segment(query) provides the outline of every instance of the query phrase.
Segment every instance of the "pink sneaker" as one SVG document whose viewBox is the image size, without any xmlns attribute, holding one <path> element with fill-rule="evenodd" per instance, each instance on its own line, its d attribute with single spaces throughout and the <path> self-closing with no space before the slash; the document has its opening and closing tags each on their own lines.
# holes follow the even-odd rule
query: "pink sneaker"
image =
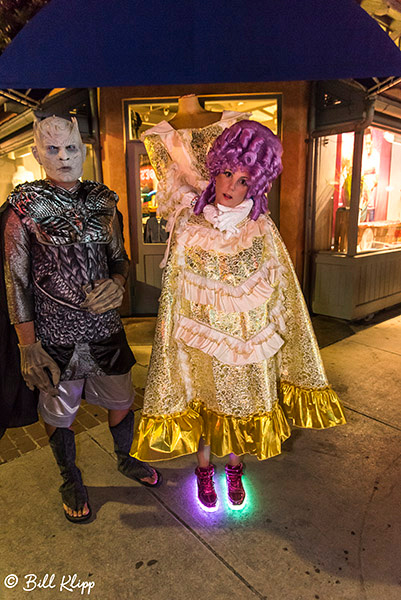
<svg viewBox="0 0 401 600">
<path fill-rule="evenodd" d="M 217 495 L 214 488 L 213 476 L 214 474 L 214 466 L 210 464 L 207 468 L 197 467 L 195 473 L 197 477 L 198 493 L 198 498 L 201 505 L 207 509 L 214 509 L 217 505 Z"/>
<path fill-rule="evenodd" d="M 228 498 L 231 504 L 236 505 L 240 505 L 244 502 L 245 496 L 245 491 L 242 485 L 243 464 L 239 463 L 238 465 L 232 466 L 228 464 L 225 466 L 225 470 L 227 478 L 228 494 Z"/>
</svg>

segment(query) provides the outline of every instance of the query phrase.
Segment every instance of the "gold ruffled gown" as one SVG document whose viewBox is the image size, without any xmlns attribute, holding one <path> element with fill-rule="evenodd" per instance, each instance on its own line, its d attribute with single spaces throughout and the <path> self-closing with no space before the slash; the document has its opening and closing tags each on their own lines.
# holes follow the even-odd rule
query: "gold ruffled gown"
<svg viewBox="0 0 401 600">
<path fill-rule="evenodd" d="M 290 425 L 320 429 L 346 423 L 339 399 L 328 383 L 304 299 L 285 245 L 270 217 L 261 215 L 256 222 L 246 218 L 237 227 L 239 232 L 228 239 L 201 216 L 195 216 L 190 208 L 185 208 L 176 219 L 168 261 L 164 274 L 160 304 L 142 414 L 130 453 L 138 459 L 153 461 L 168 459 L 197 451 L 201 435 L 216 456 L 223 456 L 231 452 L 239 455 L 250 453 L 263 460 L 281 453 L 281 443 L 290 436 Z M 174 212 L 184 197 L 188 199 L 207 185 L 204 162 L 211 143 L 224 129 L 245 116 L 235 113 L 223 113 L 222 121 L 201 129 L 175 131 L 165 122 L 151 129 L 145 138 L 148 154 L 160 181 L 158 199 L 163 215 Z M 181 155 L 184 164 L 176 162 Z"/>
</svg>

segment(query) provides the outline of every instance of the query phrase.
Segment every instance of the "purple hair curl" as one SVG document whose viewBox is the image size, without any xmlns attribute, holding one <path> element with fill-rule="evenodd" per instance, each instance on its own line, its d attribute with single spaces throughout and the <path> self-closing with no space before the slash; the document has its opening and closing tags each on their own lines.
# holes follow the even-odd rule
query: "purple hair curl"
<svg viewBox="0 0 401 600">
<path fill-rule="evenodd" d="M 234 171 L 241 170 L 247 171 L 249 175 L 249 185 L 246 198 L 253 198 L 253 206 L 250 216 L 255 221 L 259 216 L 267 211 L 267 200 L 266 193 L 270 190 L 272 183 L 282 171 L 281 157 L 282 153 L 282 146 L 278 137 L 274 135 L 270 129 L 255 121 L 243 120 L 236 123 L 224 131 L 214 142 L 207 156 L 206 162 L 211 178 L 209 184 L 200 196 L 195 205 L 194 214 L 200 214 L 206 205 L 215 202 L 215 177 L 227 169 Z"/>
</svg>

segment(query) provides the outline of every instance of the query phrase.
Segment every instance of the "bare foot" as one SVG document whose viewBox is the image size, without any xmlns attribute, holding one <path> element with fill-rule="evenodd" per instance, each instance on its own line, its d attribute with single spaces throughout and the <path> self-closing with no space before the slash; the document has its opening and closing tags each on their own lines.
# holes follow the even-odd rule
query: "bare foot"
<svg viewBox="0 0 401 600">
<path fill-rule="evenodd" d="M 82 510 L 77 511 L 72 509 L 65 504 L 63 504 L 63 507 L 65 511 L 69 516 L 74 517 L 79 517 L 87 515 L 89 513 L 89 509 L 87 504 L 86 502 Z"/>
<path fill-rule="evenodd" d="M 151 485 L 155 485 L 156 484 L 158 479 L 158 475 L 156 471 L 153 468 L 153 476 L 151 477 L 141 478 L 140 481 L 142 481 Z"/>
</svg>

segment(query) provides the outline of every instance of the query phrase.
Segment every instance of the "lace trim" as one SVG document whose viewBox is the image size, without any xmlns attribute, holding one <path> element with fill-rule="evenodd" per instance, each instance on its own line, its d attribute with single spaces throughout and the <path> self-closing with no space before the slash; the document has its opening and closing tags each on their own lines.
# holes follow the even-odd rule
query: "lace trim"
<svg viewBox="0 0 401 600">
<path fill-rule="evenodd" d="M 262 237 L 268 232 L 270 227 L 266 218 L 262 215 L 255 221 L 247 219 L 242 227 L 237 226 L 240 232 L 227 239 L 224 238 L 224 234 L 218 230 L 213 228 L 204 218 L 191 217 L 185 228 L 177 234 L 177 241 L 181 246 L 188 247 L 199 247 L 206 251 L 212 251 L 217 253 L 234 254 L 251 247 L 255 237 Z M 205 226 L 209 228 L 205 237 Z"/>
<path fill-rule="evenodd" d="M 183 296 L 190 301 L 205 305 L 212 305 L 219 311 L 227 313 L 240 312 L 245 312 L 263 304 L 271 295 L 284 271 L 283 267 L 279 266 L 275 260 L 271 259 L 259 270 L 254 273 L 244 282 L 237 286 L 227 284 L 206 278 L 186 270 L 183 279 Z"/>
<path fill-rule="evenodd" d="M 184 316 L 180 316 L 174 333 L 174 338 L 193 348 L 195 348 L 211 356 L 213 356 L 223 363 L 235 366 L 261 362 L 271 357 L 276 354 L 284 343 L 283 339 L 275 331 L 275 325 L 271 323 L 254 337 L 246 342 L 220 332 Z"/>
</svg>

